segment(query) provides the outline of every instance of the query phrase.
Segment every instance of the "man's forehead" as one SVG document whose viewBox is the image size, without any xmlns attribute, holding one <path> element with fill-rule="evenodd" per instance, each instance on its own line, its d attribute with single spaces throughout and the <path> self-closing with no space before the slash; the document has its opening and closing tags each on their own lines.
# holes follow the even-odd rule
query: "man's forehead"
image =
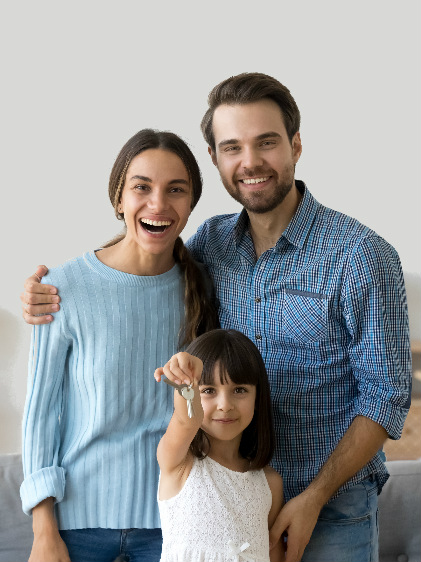
<svg viewBox="0 0 421 562">
<path fill-rule="evenodd" d="M 283 136 L 286 132 L 282 113 L 278 105 L 273 101 L 269 99 L 264 99 L 258 101 L 245 104 L 222 104 L 215 109 L 213 120 L 213 128 L 216 144 L 232 139 L 248 137 L 258 137 L 272 132 Z"/>
</svg>

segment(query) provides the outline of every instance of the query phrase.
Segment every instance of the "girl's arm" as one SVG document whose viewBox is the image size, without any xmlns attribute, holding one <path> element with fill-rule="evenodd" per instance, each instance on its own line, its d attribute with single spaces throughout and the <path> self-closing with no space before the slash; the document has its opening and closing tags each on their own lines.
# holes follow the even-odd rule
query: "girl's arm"
<svg viewBox="0 0 421 562">
<path fill-rule="evenodd" d="M 272 495 L 272 504 L 268 518 L 268 528 L 270 530 L 281 510 L 284 504 L 283 491 L 283 484 L 282 477 L 271 467 L 267 466 L 264 470 Z M 270 550 L 270 562 L 283 562 L 285 559 L 285 551 L 283 543 L 283 539 L 282 536 Z"/>
<path fill-rule="evenodd" d="M 174 396 L 174 412 L 167 429 L 158 446 L 157 455 L 158 462 L 162 473 L 169 473 L 178 472 L 181 465 L 185 462 L 190 444 L 201 424 L 203 419 L 203 409 L 201 403 L 198 383 L 201 377 L 203 365 L 201 360 L 185 352 L 180 352 L 172 357 L 163 368 L 156 369 L 154 376 L 159 383 L 163 375 L 176 384 L 193 384 L 194 396 L 193 402 L 194 416 L 190 419 L 188 415 L 187 402 L 175 389 Z"/>
</svg>

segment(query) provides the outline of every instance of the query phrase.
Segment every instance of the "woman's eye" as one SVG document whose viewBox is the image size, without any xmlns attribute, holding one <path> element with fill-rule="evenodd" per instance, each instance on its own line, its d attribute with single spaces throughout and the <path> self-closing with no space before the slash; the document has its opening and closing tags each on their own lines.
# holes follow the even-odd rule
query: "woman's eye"
<svg viewBox="0 0 421 562">
<path fill-rule="evenodd" d="M 134 188 L 135 190 L 142 191 L 146 190 L 150 187 L 146 185 L 135 185 Z"/>
</svg>

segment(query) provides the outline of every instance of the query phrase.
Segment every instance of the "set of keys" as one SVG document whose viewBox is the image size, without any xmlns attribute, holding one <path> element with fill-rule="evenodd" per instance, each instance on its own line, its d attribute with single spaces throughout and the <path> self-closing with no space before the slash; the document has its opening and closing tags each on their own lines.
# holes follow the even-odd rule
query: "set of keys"
<svg viewBox="0 0 421 562">
<path fill-rule="evenodd" d="M 176 389 L 179 393 L 187 402 L 188 417 L 190 418 L 194 417 L 193 400 L 195 394 L 192 385 L 182 384 L 178 385 L 166 378 L 165 377 L 164 382 Z"/>
</svg>

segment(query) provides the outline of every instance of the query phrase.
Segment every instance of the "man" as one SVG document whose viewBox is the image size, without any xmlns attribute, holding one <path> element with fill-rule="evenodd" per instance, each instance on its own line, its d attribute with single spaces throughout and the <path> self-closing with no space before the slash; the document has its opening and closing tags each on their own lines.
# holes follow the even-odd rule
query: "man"
<svg viewBox="0 0 421 562">
<path fill-rule="evenodd" d="M 206 221 L 188 243 L 195 258 L 205 264 L 215 285 L 221 327 L 239 329 L 256 343 L 265 361 L 271 383 L 277 444 L 273 466 L 283 475 L 286 503 L 270 534 L 273 544 L 284 531 L 288 534 L 287 562 L 299 561 L 365 561 L 377 559 L 377 494 L 387 479 L 381 448 L 386 438 L 399 439 L 410 402 L 410 378 L 411 366 L 405 292 L 399 259 L 394 249 L 369 228 L 346 216 L 321 206 L 311 195 L 304 183 L 294 179 L 296 165 L 301 154 L 300 113 L 288 89 L 273 78 L 259 73 L 247 73 L 227 79 L 213 89 L 209 97 L 209 108 L 202 121 L 202 131 L 225 188 L 244 208 L 240 214 L 216 216 Z M 24 303 L 48 303 L 59 296 L 29 295 L 29 286 L 34 284 L 34 276 L 27 281 Z M 26 305 L 25 319 L 30 323 L 43 322 L 28 315 L 53 311 L 47 304 L 38 308 Z"/>
</svg>

